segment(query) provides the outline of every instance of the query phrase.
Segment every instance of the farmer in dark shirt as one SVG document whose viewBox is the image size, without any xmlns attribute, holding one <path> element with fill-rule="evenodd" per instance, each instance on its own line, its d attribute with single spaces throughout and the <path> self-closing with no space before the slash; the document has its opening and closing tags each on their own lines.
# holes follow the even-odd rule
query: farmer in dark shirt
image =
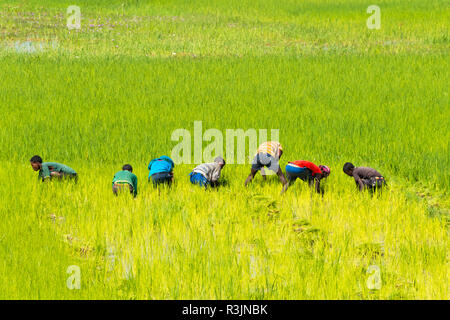
<svg viewBox="0 0 450 320">
<path fill-rule="evenodd" d="M 381 188 L 386 185 L 385 179 L 379 172 L 372 168 L 366 167 L 356 167 L 351 163 L 348 162 L 344 164 L 343 171 L 349 176 L 353 177 L 360 191 L 367 189 L 374 191 Z"/>
</svg>

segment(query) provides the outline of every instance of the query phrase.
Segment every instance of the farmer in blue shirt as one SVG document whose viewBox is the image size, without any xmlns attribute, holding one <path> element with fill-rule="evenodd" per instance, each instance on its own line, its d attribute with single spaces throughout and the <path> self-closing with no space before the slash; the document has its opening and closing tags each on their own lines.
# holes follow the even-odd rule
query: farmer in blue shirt
<svg viewBox="0 0 450 320">
<path fill-rule="evenodd" d="M 151 160 L 148 166 L 149 171 L 150 169 L 148 180 L 152 180 L 154 187 L 156 187 L 160 184 L 166 184 L 170 186 L 173 180 L 173 173 L 174 163 L 170 157 L 164 155 L 156 159 Z"/>
</svg>

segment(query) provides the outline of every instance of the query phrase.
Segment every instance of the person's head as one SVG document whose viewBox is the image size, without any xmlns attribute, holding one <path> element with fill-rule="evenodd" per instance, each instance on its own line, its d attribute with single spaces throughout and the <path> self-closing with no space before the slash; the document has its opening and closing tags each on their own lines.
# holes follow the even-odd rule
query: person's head
<svg viewBox="0 0 450 320">
<path fill-rule="evenodd" d="M 220 165 L 222 169 L 225 165 L 225 160 L 221 157 L 219 156 L 215 158 L 214 161 L 216 163 Z"/>
<path fill-rule="evenodd" d="M 43 160 L 42 159 L 40 156 L 36 155 L 30 159 L 30 161 L 31 165 L 34 171 L 37 171 L 41 169 Z"/>
<path fill-rule="evenodd" d="M 127 171 L 128 171 L 132 172 L 133 170 L 131 165 L 129 164 L 125 164 L 124 166 L 123 164 L 122 170 Z"/>
<path fill-rule="evenodd" d="M 283 153 L 283 150 L 280 146 L 279 151 L 279 159 L 280 159 Z"/>
<path fill-rule="evenodd" d="M 319 165 L 319 168 L 322 172 L 322 177 L 325 178 L 329 176 L 330 174 L 330 168 L 327 166 L 323 165 Z"/>
<path fill-rule="evenodd" d="M 344 164 L 343 169 L 344 173 L 345 173 L 350 176 L 352 176 L 353 172 L 353 171 L 355 167 L 352 163 L 348 162 Z"/>
</svg>

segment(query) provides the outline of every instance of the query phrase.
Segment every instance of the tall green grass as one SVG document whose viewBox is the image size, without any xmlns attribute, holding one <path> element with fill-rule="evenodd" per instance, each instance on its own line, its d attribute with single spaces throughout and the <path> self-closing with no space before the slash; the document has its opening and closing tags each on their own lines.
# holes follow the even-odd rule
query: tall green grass
<svg viewBox="0 0 450 320">
<path fill-rule="evenodd" d="M 225 129 L 280 129 L 280 139 L 285 148 L 285 159 L 307 158 L 315 161 L 339 165 L 334 170 L 340 171 L 343 163 L 351 160 L 357 164 L 374 166 L 387 175 L 422 183 L 445 192 L 449 184 L 449 164 L 448 150 L 450 135 L 448 128 L 449 109 L 446 84 L 448 79 L 445 56 L 348 57 L 323 54 L 312 57 L 281 58 L 277 57 L 256 58 L 204 59 L 193 61 L 189 59 L 159 60 L 95 59 L 64 60 L 41 57 L 8 57 L 3 60 L 4 77 L 0 80 L 5 124 L 0 129 L 4 138 L 2 159 L 26 162 L 32 153 L 40 153 L 44 158 L 63 159 L 73 161 L 116 163 L 131 162 L 145 166 L 151 158 L 161 154 L 169 154 L 176 143 L 170 140 L 172 131 L 178 128 L 185 128 L 193 132 L 193 121 L 203 121 L 203 129 L 217 128 L 225 133 Z"/>
<path fill-rule="evenodd" d="M 12 299 L 448 299 L 449 130 L 448 85 L 448 8 L 439 1 L 381 1 L 382 28 L 373 32 L 365 27 L 366 4 L 360 1 L 257 1 L 196 1 L 195 5 L 188 1 L 126 1 L 94 2 L 80 1 L 83 29 L 69 34 L 65 26 L 65 1 L 10 1 L 0 4 L 0 112 L 0 162 L 0 298 Z M 279 129 L 284 151 L 282 162 L 303 159 L 331 166 L 331 174 L 325 183 L 325 197 L 312 194 L 305 183 L 297 182 L 282 197 L 280 184 L 273 176 L 264 184 L 259 175 L 248 189 L 242 187 L 250 165 L 226 165 L 222 176 L 228 183 L 217 191 L 204 191 L 189 184 L 188 174 L 195 164 L 176 166 L 174 188 L 157 192 L 147 181 L 147 163 L 154 157 L 169 153 L 176 143 L 170 140 L 172 131 L 180 127 L 192 131 L 195 120 L 203 121 L 203 128 L 230 129 Z M 353 180 L 342 173 L 342 165 L 347 161 L 376 168 L 388 179 L 389 189 L 379 198 L 357 192 Z M 66 163 L 79 173 L 79 183 L 40 183 L 28 163 L 31 156 L 39 153 L 45 160 Z M 139 197 L 112 196 L 111 177 L 125 163 L 131 163 L 139 179 Z M 68 266 L 77 264 L 81 270 L 81 290 L 69 290 L 66 285 Z M 383 283 L 380 290 L 370 290 L 367 285 L 369 266 L 379 266 Z M 43 49 L 31 54 L 16 52 L 16 41 L 43 44 Z"/>
<path fill-rule="evenodd" d="M 187 181 L 188 167 L 177 167 L 175 173 L 177 180 L 172 189 L 157 192 L 141 178 L 139 196 L 135 199 L 126 195 L 112 197 L 109 174 L 118 168 L 110 165 L 80 167 L 80 180 L 77 185 L 56 183 L 43 184 L 37 181 L 27 165 L 6 165 L 6 170 L 15 170 L 15 176 L 2 173 L 2 178 L 10 187 L 2 186 L 2 195 L 8 204 L 2 210 L 1 234 L 6 235 L 2 240 L 1 280 L 0 286 L 3 298 L 35 298 L 216 299 L 310 299 L 314 298 L 333 299 L 447 299 L 447 267 L 448 237 L 444 220 L 431 217 L 425 203 L 407 198 L 401 185 L 391 183 L 391 190 L 378 199 L 353 191 L 353 183 L 335 171 L 327 182 L 325 198 L 310 193 L 305 185 L 297 183 L 283 196 L 279 196 L 280 186 L 274 176 L 264 185 L 258 176 L 249 190 L 242 187 L 242 177 L 248 172 L 246 167 L 225 167 L 224 176 L 231 184 L 218 192 L 193 188 Z M 77 264 L 81 269 L 81 290 L 66 289 L 66 268 Z M 369 290 L 366 284 L 369 276 L 366 272 L 371 264 L 380 267 L 382 282 L 381 290 Z M 146 170 L 139 166 L 135 171 L 139 177 L 145 176 Z"/>
</svg>

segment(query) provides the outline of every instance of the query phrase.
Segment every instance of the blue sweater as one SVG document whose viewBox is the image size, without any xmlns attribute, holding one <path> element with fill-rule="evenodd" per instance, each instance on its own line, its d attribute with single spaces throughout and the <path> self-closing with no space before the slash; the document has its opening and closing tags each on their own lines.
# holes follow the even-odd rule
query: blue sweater
<svg viewBox="0 0 450 320">
<path fill-rule="evenodd" d="M 149 171 L 150 169 L 149 176 L 149 177 L 154 174 L 157 173 L 168 172 L 172 172 L 174 165 L 173 161 L 168 157 L 166 156 L 162 156 L 159 158 L 151 160 L 148 166 Z"/>
</svg>

